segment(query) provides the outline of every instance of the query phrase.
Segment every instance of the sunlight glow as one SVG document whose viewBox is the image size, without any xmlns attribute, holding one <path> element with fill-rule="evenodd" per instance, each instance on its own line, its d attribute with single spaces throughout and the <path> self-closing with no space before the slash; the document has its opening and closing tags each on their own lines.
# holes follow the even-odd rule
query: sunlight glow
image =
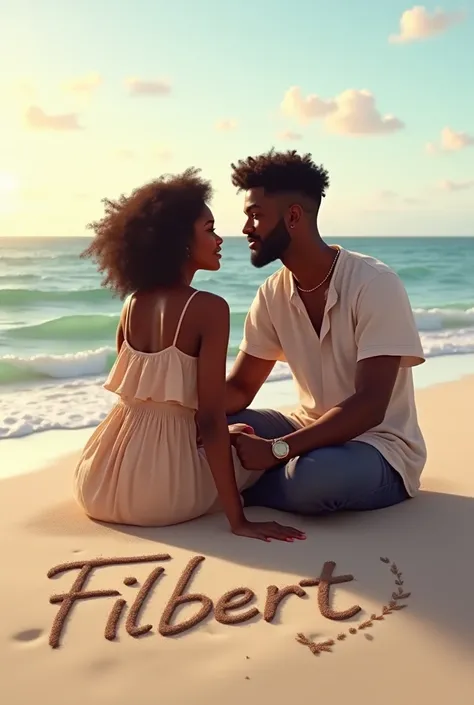
<svg viewBox="0 0 474 705">
<path fill-rule="evenodd" d="M 15 191 L 18 187 L 18 179 L 12 174 L 8 172 L 0 171 L 0 192 L 5 193 L 9 193 Z"/>
<path fill-rule="evenodd" d="M 18 179 L 14 175 L 9 172 L 0 171 L 0 213 L 5 214 L 14 212 L 17 208 L 17 199 L 19 183 Z"/>
</svg>

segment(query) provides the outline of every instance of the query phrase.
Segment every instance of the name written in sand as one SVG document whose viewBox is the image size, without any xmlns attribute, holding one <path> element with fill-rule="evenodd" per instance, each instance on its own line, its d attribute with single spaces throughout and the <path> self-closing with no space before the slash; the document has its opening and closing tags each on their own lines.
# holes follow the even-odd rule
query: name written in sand
<svg viewBox="0 0 474 705">
<path fill-rule="evenodd" d="M 151 631 L 154 625 L 145 621 L 142 614 L 145 601 L 149 598 L 165 570 L 163 566 L 153 568 L 139 590 L 130 607 L 117 589 L 86 590 L 86 584 L 94 571 L 111 566 L 166 562 L 172 558 L 168 553 L 142 556 L 108 558 L 104 557 L 61 564 L 50 569 L 47 574 L 50 579 L 75 570 L 79 571 L 69 591 L 50 596 L 50 604 L 60 605 L 50 631 L 49 643 L 52 648 L 58 648 L 61 643 L 64 627 L 74 608 L 81 601 L 100 597 L 116 598 L 105 624 L 104 637 L 111 641 L 116 640 L 120 618 L 126 613 L 125 629 L 130 636 L 137 638 Z M 255 618 L 262 613 L 258 607 L 249 605 L 257 597 L 254 591 L 244 586 L 231 589 L 214 601 L 205 593 L 187 592 L 187 588 L 200 564 L 205 561 L 205 557 L 198 555 L 190 559 L 178 580 L 159 619 L 158 631 L 161 636 L 168 637 L 180 634 L 195 627 L 213 613 L 214 620 L 224 625 L 240 624 Z M 282 600 L 291 595 L 301 598 L 308 596 L 304 588 L 317 587 L 317 605 L 322 617 L 338 621 L 350 619 L 362 610 L 359 605 L 353 605 L 342 611 L 337 611 L 330 606 L 330 587 L 355 580 L 353 575 L 335 575 L 335 562 L 328 561 L 323 564 L 319 577 L 303 579 L 296 584 L 279 587 L 275 585 L 267 585 L 262 618 L 269 623 L 274 620 Z M 179 621 L 176 614 L 179 608 L 186 603 L 196 603 L 197 610 L 192 617 Z M 127 586 L 138 585 L 136 577 L 126 577 L 122 582 Z"/>
</svg>

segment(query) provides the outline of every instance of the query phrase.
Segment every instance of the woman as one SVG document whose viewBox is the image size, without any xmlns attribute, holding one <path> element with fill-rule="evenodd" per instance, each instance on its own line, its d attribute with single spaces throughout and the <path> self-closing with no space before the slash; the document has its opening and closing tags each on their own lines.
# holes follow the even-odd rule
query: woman
<svg viewBox="0 0 474 705">
<path fill-rule="evenodd" d="M 272 522 L 250 522 L 245 517 L 239 492 L 255 483 L 261 474 L 244 470 L 230 441 L 224 405 L 226 357 L 230 323 L 229 306 L 220 296 L 192 289 L 191 283 L 197 270 L 217 271 L 220 267 L 221 238 L 215 233 L 213 216 L 207 204 L 211 196 L 211 185 L 200 178 L 198 169 L 188 169 L 182 175 L 160 178 L 115 201 L 105 200 L 105 217 L 89 226 L 95 231 L 95 238 L 82 255 L 96 260 L 99 272 L 106 274 L 102 283 L 126 300 L 117 333 L 117 358 L 104 386 L 119 396 L 118 402 L 98 427 L 86 445 L 75 471 L 75 497 L 90 517 L 103 521 L 146 526 L 164 526 L 186 521 L 208 513 L 223 510 L 234 534 L 263 540 L 305 538 L 301 531 Z M 203 447 L 197 443 L 198 428 Z"/>
</svg>

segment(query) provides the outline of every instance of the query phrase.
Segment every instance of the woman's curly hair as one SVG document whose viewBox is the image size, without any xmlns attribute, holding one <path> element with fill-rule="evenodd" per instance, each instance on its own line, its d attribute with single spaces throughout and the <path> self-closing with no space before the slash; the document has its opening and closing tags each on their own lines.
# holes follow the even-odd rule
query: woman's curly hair
<svg viewBox="0 0 474 705">
<path fill-rule="evenodd" d="M 177 175 L 165 175 L 134 190 L 128 198 L 123 195 L 116 200 L 104 199 L 105 213 L 100 220 L 90 223 L 87 227 L 95 231 L 94 239 L 80 257 L 95 260 L 99 272 L 105 274 L 102 284 L 111 289 L 122 298 L 135 291 L 176 285 L 179 281 L 194 233 L 194 225 L 212 195 L 211 183 L 199 177 L 200 169 L 190 168 Z"/>
</svg>

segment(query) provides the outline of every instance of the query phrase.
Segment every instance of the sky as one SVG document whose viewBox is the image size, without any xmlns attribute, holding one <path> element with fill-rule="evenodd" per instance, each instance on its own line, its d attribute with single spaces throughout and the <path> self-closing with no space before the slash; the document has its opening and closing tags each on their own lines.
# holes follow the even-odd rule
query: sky
<svg viewBox="0 0 474 705">
<path fill-rule="evenodd" d="M 416 6 L 402 0 L 199 0 L 17 0 L 0 0 L 0 39 L 2 50 L 0 73 L 0 235 L 5 236 L 78 236 L 90 233 L 85 226 L 103 213 L 102 198 L 125 194 L 165 172 L 176 173 L 194 165 L 214 184 L 213 210 L 218 231 L 223 237 L 241 234 L 243 198 L 230 183 L 230 163 L 271 149 L 310 152 L 314 160 L 328 169 L 331 183 L 320 213 L 321 236 L 380 235 L 474 235 L 474 0 L 444 0 L 443 5 Z"/>
</svg>

